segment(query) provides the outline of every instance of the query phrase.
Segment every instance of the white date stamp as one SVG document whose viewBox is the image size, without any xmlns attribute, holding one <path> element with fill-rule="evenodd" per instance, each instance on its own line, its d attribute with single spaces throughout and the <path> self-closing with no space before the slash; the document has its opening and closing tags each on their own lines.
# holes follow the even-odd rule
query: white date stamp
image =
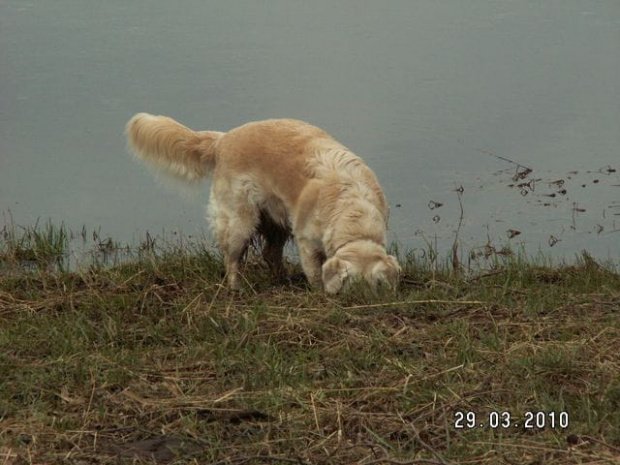
<svg viewBox="0 0 620 465">
<path fill-rule="evenodd" d="M 452 426 L 456 429 L 462 429 L 460 430 L 483 428 L 508 430 L 509 429 L 566 429 L 569 425 L 569 416 L 568 412 L 562 411 L 557 412 L 553 411 L 525 411 L 522 416 L 517 418 L 506 411 L 491 411 L 487 413 L 482 413 L 471 411 L 455 411 Z"/>
</svg>

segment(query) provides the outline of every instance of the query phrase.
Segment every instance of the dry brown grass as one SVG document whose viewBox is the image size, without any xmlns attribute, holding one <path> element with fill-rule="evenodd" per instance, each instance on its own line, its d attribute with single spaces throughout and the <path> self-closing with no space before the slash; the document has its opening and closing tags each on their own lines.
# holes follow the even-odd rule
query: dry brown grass
<svg viewBox="0 0 620 465">
<path fill-rule="evenodd" d="M 608 464 L 620 463 L 620 278 L 613 272 L 586 260 L 569 267 L 550 268 L 509 260 L 476 277 L 433 272 L 407 264 L 403 284 L 397 295 L 370 296 L 361 292 L 332 298 L 296 285 L 271 283 L 260 266 L 252 266 L 248 273 L 251 289 L 242 295 L 231 294 L 221 286 L 222 265 L 211 256 L 177 253 L 110 268 L 94 268 L 68 272 L 40 268 L 0 274 L 0 464 L 43 463 L 107 463 L 328 464 Z M 509 428 L 455 428 L 455 414 L 475 411 L 478 423 L 487 422 L 490 412 L 509 412 L 513 417 Z M 569 412 L 569 428 L 549 427 L 524 429 L 527 412 Z"/>
</svg>

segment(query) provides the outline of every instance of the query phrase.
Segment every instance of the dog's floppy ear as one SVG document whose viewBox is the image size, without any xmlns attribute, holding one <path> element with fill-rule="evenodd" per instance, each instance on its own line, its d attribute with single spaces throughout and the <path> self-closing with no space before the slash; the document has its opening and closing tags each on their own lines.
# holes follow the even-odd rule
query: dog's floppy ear
<svg viewBox="0 0 620 465">
<path fill-rule="evenodd" d="M 399 278 L 402 271 L 397 259 L 394 255 L 388 255 L 381 264 L 380 271 L 380 277 L 379 279 L 389 285 L 392 290 L 396 290 L 398 283 Z"/>
<path fill-rule="evenodd" d="M 325 291 L 329 294 L 334 294 L 340 291 L 345 280 L 348 277 L 347 262 L 336 257 L 332 257 L 323 264 L 322 269 L 322 279 Z"/>
<path fill-rule="evenodd" d="M 399 276 L 402 272 L 402 268 L 400 266 L 396 257 L 392 255 L 388 255 L 387 260 L 389 264 L 390 267 L 396 271 Z"/>
<path fill-rule="evenodd" d="M 375 287 L 377 284 L 384 283 L 388 285 L 393 290 L 395 290 L 397 286 L 401 272 L 401 269 L 395 256 L 388 255 L 374 266 L 371 274 L 372 278 L 371 284 Z"/>
</svg>

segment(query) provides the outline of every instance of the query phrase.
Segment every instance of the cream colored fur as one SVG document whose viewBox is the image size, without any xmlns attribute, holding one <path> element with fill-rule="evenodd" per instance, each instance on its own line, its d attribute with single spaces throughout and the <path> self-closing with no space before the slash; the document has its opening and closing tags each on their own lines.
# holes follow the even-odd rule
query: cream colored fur
<svg viewBox="0 0 620 465">
<path fill-rule="evenodd" d="M 196 132 L 167 117 L 139 113 L 128 122 L 126 128 L 130 148 L 134 155 L 173 177 L 192 183 L 212 174 L 213 180 L 208 210 L 214 235 L 224 256 L 229 286 L 233 289 L 241 289 L 240 261 L 252 237 L 258 233 L 266 239 L 262 255 L 274 273 L 283 273 L 282 248 L 291 234 L 295 237 L 303 270 L 312 285 L 322 285 L 327 293 L 336 293 L 349 282 L 363 280 L 375 287 L 382 282 L 393 288 L 397 284 L 400 268 L 395 258 L 387 254 L 385 249 L 388 208 L 384 195 L 373 172 L 355 155 L 322 130 L 302 121 L 287 119 L 267 120 L 245 124 L 226 133 L 211 131 Z"/>
</svg>

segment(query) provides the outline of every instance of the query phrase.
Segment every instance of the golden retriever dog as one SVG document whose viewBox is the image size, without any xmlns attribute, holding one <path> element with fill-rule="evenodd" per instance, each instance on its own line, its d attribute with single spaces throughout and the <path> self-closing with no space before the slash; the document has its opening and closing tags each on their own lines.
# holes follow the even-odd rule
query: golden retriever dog
<svg viewBox="0 0 620 465">
<path fill-rule="evenodd" d="M 197 182 L 212 174 L 213 179 L 208 209 L 212 229 L 224 259 L 229 287 L 238 291 L 242 286 L 240 271 L 241 261 L 252 238 L 259 235 L 264 237 L 263 258 L 275 274 L 283 273 L 282 253 L 285 242 L 293 235 L 296 242 L 303 271 L 312 286 L 322 286 L 327 293 L 336 293 L 352 281 L 365 281 L 375 289 L 381 284 L 394 289 L 401 271 L 396 258 L 386 253 L 387 202 L 375 176 L 362 160 L 324 131 L 307 123 L 291 119 L 274 119 L 248 123 L 224 133 L 213 131 L 193 131 L 168 117 L 138 113 L 126 124 L 126 132 L 131 152 L 138 158 L 151 164 L 163 173 L 189 183 Z"/>
</svg>

